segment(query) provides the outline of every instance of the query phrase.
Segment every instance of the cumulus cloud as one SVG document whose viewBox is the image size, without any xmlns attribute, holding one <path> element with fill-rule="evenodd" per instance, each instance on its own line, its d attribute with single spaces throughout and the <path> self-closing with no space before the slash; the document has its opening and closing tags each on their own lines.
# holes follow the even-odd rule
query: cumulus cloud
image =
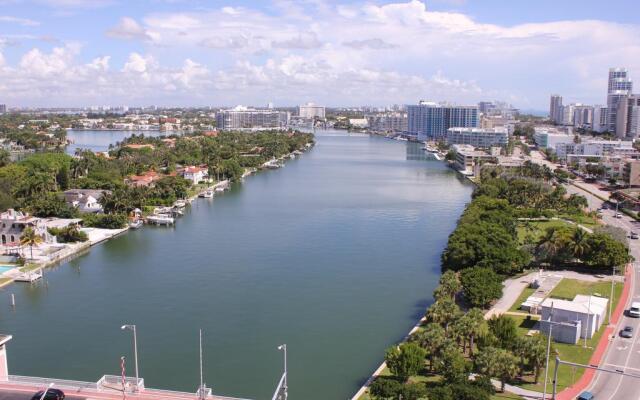
<svg viewBox="0 0 640 400">
<path fill-rule="evenodd" d="M 382 49 L 390 49 L 399 47 L 395 45 L 387 42 L 379 38 L 372 38 L 374 39 L 355 40 L 343 42 L 343 45 L 349 47 L 356 49 L 373 49 L 377 50 Z"/>
<path fill-rule="evenodd" d="M 13 23 L 24 26 L 37 26 L 41 24 L 37 21 L 31 19 L 15 17 L 13 16 L 0 15 L 0 22 L 11 23 Z"/>
<path fill-rule="evenodd" d="M 114 38 L 125 39 L 132 39 L 151 40 L 153 35 L 146 30 L 136 21 L 132 18 L 128 17 L 122 17 L 117 25 L 113 27 L 107 31 L 107 35 Z"/>
<path fill-rule="evenodd" d="M 423 1 L 411 0 L 382 4 L 378 2 L 337 4 L 318 0 L 275 0 L 268 12 L 257 8 L 229 6 L 190 11 L 187 6 L 176 12 L 153 12 L 138 18 L 123 17 L 105 33 L 111 39 L 132 41 L 135 51 L 125 55 L 126 60 L 116 65 L 108 55 L 87 61 L 78 49 L 65 45 L 48 52 L 36 49 L 29 50 L 15 66 L 0 66 L 0 86 L 18 97 L 27 83 L 38 89 L 29 94 L 31 99 L 50 90 L 52 75 L 62 84 L 56 90 L 88 96 L 109 95 L 122 99 L 150 97 L 144 103 L 151 101 L 164 91 L 170 94 L 169 99 L 207 99 L 214 103 L 258 103 L 271 99 L 290 104 L 309 97 L 311 91 L 318 100 L 329 104 L 412 103 L 421 98 L 469 103 L 484 99 L 518 99 L 520 107 L 546 105 L 548 92 L 567 91 L 583 102 L 603 102 L 606 72 L 611 63 L 628 67 L 632 71 L 640 71 L 640 26 L 593 20 L 563 21 L 506 25 L 484 23 L 462 13 L 430 11 Z M 62 7 L 81 7 L 78 0 L 40 0 Z M 109 1 L 88 0 L 95 7 Z M 616 46 L 611 46 L 611 37 L 616 37 Z M 10 44 L 10 38 L 5 35 L 5 44 Z M 79 83 L 85 89 L 79 94 Z"/>
</svg>

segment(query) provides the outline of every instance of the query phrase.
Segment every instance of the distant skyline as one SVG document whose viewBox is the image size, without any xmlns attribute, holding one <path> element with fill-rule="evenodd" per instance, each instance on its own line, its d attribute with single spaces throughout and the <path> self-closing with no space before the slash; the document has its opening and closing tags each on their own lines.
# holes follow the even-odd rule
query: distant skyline
<svg viewBox="0 0 640 400">
<path fill-rule="evenodd" d="M 606 104 L 608 68 L 627 67 L 631 78 L 640 84 L 640 16 L 636 0 L 588 1 L 416 0 L 401 2 L 378 1 L 282 0 L 263 1 L 109 0 L 0 0 L 0 102 L 11 106 L 57 106 L 126 105 L 192 106 L 240 104 L 290 106 L 310 101 L 328 106 L 413 104 L 421 99 L 469 104 L 484 100 L 506 101 L 523 110 L 547 110 L 551 93 L 562 94 L 565 103 Z"/>
</svg>

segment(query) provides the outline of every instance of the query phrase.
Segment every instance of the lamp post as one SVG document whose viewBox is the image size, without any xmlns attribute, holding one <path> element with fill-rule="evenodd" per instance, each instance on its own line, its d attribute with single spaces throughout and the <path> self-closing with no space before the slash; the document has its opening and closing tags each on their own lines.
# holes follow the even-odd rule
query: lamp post
<svg viewBox="0 0 640 400">
<path fill-rule="evenodd" d="M 287 400 L 288 395 L 287 372 L 287 345 L 285 344 L 281 344 L 283 345 L 278 346 L 278 350 L 282 350 L 283 351 L 284 359 L 284 379 L 283 384 L 284 396 L 284 400 Z"/>
<path fill-rule="evenodd" d="M 49 389 L 51 389 L 54 385 L 54 383 L 50 383 L 46 389 L 44 391 L 42 395 L 39 400 L 44 400 Z"/>
<path fill-rule="evenodd" d="M 135 387 L 135 391 L 138 391 L 139 381 L 138 357 L 137 344 L 137 336 L 136 325 L 135 325 L 126 324 L 121 326 L 121 330 L 131 330 L 133 333 L 134 350 L 135 372 L 136 382 Z"/>
<path fill-rule="evenodd" d="M 552 301 L 551 305 L 550 316 L 549 314 L 548 323 L 549 326 L 548 331 L 548 337 L 547 344 L 546 359 L 545 372 L 544 389 L 542 399 L 544 400 L 546 399 L 547 387 L 548 376 L 549 362 L 550 351 L 552 331 L 552 325 L 553 327 L 552 321 L 554 305 Z"/>
</svg>

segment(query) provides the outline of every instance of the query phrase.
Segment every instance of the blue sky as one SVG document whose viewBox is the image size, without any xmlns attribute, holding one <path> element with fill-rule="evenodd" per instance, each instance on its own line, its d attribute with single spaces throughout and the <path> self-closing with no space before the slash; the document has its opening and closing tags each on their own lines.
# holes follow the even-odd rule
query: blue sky
<svg viewBox="0 0 640 400">
<path fill-rule="evenodd" d="M 354 1 L 308 0 L 222 1 L 208 0 L 0 0 L 0 102 L 16 106 L 144 105 L 207 105 L 262 104 L 293 105 L 308 101 L 334 106 L 408 104 L 422 99 L 466 104 L 484 100 L 504 100 L 524 109 L 546 109 L 549 93 L 562 93 L 566 102 L 601 103 L 605 102 L 607 68 L 614 66 L 627 66 L 633 79 L 640 81 L 640 15 L 637 1 L 556 1 L 456 0 Z"/>
</svg>

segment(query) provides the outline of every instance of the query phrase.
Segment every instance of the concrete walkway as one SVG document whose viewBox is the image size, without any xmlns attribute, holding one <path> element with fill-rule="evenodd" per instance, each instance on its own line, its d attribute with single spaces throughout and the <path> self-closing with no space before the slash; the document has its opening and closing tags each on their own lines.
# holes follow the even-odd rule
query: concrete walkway
<svg viewBox="0 0 640 400">
<path fill-rule="evenodd" d="M 542 393 L 521 388 L 520 387 L 508 384 L 505 384 L 505 391 L 528 399 L 542 399 Z M 492 384 L 498 392 L 501 388 L 501 382 L 495 379 L 491 379 Z"/>
</svg>

